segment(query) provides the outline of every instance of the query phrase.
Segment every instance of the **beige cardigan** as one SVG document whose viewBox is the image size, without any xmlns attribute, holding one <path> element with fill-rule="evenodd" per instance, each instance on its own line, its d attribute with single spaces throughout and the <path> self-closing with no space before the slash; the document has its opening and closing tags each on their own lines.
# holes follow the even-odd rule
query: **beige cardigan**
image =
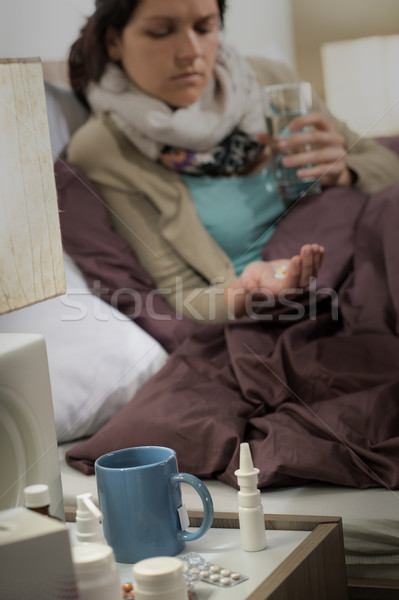
<svg viewBox="0 0 399 600">
<path fill-rule="evenodd" d="M 101 199 L 108 207 L 116 230 L 133 248 L 140 261 L 152 276 L 159 290 L 181 315 L 204 322 L 223 322 L 229 318 L 224 300 L 224 286 L 235 277 L 234 268 L 229 258 L 204 228 L 197 214 L 188 189 L 179 174 L 147 158 L 137 150 L 105 113 L 91 117 L 75 134 L 68 148 L 67 158 L 85 173 L 98 189 Z M 399 161 L 395 155 L 369 140 L 356 141 L 358 136 L 330 115 L 321 103 L 317 108 L 323 111 L 345 137 L 348 151 L 347 165 L 359 175 L 356 186 L 367 193 L 373 192 L 396 180 L 399 169 Z M 294 80 L 295 76 L 287 66 L 261 58 L 249 59 L 262 85 Z"/>
</svg>

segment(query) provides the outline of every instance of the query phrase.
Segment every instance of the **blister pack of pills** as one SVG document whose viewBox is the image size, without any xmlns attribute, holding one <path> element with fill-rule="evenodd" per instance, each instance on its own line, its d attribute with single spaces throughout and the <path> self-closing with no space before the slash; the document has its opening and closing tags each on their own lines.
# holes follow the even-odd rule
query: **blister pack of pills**
<svg viewBox="0 0 399 600">
<path fill-rule="evenodd" d="M 187 584 L 191 587 L 194 582 L 200 580 L 218 586 L 228 588 L 236 585 L 248 579 L 248 577 L 218 564 L 207 561 L 197 553 L 191 552 L 178 556 L 183 563 L 184 574 Z"/>
</svg>

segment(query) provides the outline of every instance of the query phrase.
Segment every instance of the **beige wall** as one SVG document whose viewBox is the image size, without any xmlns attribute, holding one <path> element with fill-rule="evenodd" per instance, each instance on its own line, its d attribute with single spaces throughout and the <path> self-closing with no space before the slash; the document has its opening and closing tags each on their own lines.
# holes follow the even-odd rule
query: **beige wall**
<svg viewBox="0 0 399 600">
<path fill-rule="evenodd" d="M 297 70 L 301 78 L 312 81 L 319 93 L 324 97 L 320 52 L 320 47 L 323 43 L 369 36 L 399 33 L 399 0 L 292 0 Z M 398 58 L 398 75 L 399 73 L 399 56 Z"/>
<path fill-rule="evenodd" d="M 228 0 L 225 21 L 224 36 L 229 43 L 233 44 L 236 49 L 244 55 L 264 55 L 277 60 L 282 60 L 294 66 L 294 42 L 292 15 L 292 0 Z"/>
</svg>

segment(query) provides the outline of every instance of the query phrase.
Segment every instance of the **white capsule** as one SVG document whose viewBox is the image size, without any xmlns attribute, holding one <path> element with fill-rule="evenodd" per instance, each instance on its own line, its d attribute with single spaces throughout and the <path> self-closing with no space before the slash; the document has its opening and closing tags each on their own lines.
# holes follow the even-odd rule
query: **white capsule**
<svg viewBox="0 0 399 600">
<path fill-rule="evenodd" d="M 278 279 L 282 279 L 286 277 L 287 267 L 287 265 L 283 265 L 279 267 L 276 267 L 274 270 L 274 277 Z"/>
<path fill-rule="evenodd" d="M 209 577 L 210 573 L 209 570 L 204 570 L 200 571 L 200 576 L 201 578 L 205 578 Z"/>
</svg>

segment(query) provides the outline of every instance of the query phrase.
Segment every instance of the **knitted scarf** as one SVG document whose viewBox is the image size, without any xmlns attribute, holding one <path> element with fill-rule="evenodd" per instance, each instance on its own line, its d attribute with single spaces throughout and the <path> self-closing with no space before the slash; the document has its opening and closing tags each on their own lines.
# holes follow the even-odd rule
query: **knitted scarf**
<svg viewBox="0 0 399 600">
<path fill-rule="evenodd" d="M 193 174 L 230 174 L 239 173 L 256 161 L 265 146 L 266 130 L 261 88 L 251 67 L 233 48 L 220 44 L 217 54 L 212 77 L 198 100 L 186 108 L 173 109 L 162 101 L 146 93 L 133 83 L 116 64 L 109 63 L 100 81 L 89 85 L 87 91 L 87 98 L 93 112 L 108 112 L 115 123 L 141 152 L 153 160 L 161 162 L 170 169 Z"/>
</svg>

